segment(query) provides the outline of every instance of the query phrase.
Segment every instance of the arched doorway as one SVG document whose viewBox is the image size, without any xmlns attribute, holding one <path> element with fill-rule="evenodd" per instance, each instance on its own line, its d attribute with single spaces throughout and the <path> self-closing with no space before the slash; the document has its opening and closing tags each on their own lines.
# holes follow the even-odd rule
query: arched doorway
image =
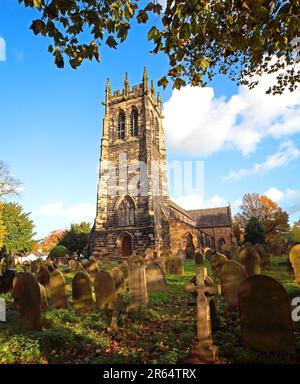
<svg viewBox="0 0 300 384">
<path fill-rule="evenodd" d="M 193 259 L 195 255 L 195 246 L 193 240 L 193 236 L 189 233 L 186 238 L 186 248 L 185 250 L 186 254 L 186 258 L 189 259 Z"/>
<path fill-rule="evenodd" d="M 128 257 L 132 255 L 133 250 L 132 237 L 128 234 L 125 233 L 121 238 L 121 251 L 122 257 Z"/>
</svg>

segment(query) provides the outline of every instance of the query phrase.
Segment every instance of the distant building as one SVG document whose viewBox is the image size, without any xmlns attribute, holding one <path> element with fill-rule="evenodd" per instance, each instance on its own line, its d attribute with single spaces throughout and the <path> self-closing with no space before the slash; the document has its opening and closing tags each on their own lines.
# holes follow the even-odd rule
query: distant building
<svg viewBox="0 0 300 384">
<path fill-rule="evenodd" d="M 103 125 L 103 132 L 101 144 L 100 175 L 97 200 L 97 213 L 93 231 L 90 240 L 90 253 L 97 257 L 126 258 L 134 252 L 142 254 L 147 247 L 153 248 L 158 255 L 171 253 L 176 254 L 180 248 L 186 251 L 191 257 L 196 247 L 204 247 L 209 246 L 217 250 L 221 244 L 231 245 L 233 241 L 233 236 L 230 207 L 203 209 L 187 211 L 169 199 L 166 159 L 166 152 L 162 122 L 162 108 L 160 95 L 155 93 L 153 82 L 149 86 L 147 73 L 145 69 L 142 83 L 131 88 L 126 73 L 123 90 L 117 90 L 112 95 L 109 80 L 106 87 L 105 114 Z M 135 178 L 139 173 L 139 178 Z"/>
</svg>

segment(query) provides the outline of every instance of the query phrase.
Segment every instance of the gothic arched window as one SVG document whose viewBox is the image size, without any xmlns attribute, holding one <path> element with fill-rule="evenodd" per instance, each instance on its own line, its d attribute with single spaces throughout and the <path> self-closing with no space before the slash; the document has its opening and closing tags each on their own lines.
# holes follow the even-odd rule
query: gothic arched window
<svg viewBox="0 0 300 384">
<path fill-rule="evenodd" d="M 118 134 L 118 138 L 121 139 L 125 139 L 125 112 L 122 110 L 120 110 L 119 113 L 119 119 Z"/>
<path fill-rule="evenodd" d="M 223 245 L 225 245 L 226 242 L 224 238 L 219 238 L 218 243 L 218 245 L 221 249 Z"/>
<path fill-rule="evenodd" d="M 138 135 L 138 112 L 137 108 L 133 106 L 132 108 L 131 115 L 131 136 L 137 137 Z"/>
<path fill-rule="evenodd" d="M 118 213 L 118 223 L 120 227 L 127 226 L 133 226 L 135 223 L 135 209 L 133 201 L 128 197 L 124 197 L 124 198 L 119 205 L 117 213 Z"/>
</svg>

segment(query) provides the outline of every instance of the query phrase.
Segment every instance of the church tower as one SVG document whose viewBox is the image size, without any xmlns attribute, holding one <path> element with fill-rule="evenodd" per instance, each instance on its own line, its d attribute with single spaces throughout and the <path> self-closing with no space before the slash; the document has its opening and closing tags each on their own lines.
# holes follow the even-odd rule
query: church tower
<svg viewBox="0 0 300 384">
<path fill-rule="evenodd" d="M 90 245 L 92 253 L 95 257 L 125 258 L 134 253 L 143 254 L 145 248 L 150 247 L 155 251 L 159 253 L 170 247 L 169 231 L 167 215 L 168 207 L 168 183 L 166 163 L 166 152 L 162 122 L 162 107 L 160 95 L 155 92 L 153 81 L 149 83 L 146 69 L 144 69 L 143 78 L 141 83 L 131 88 L 126 72 L 122 91 L 118 90 L 112 93 L 109 80 L 107 81 L 105 99 L 105 116 L 103 122 L 103 131 L 101 143 L 100 171 L 98 187 L 96 220 Z"/>
</svg>

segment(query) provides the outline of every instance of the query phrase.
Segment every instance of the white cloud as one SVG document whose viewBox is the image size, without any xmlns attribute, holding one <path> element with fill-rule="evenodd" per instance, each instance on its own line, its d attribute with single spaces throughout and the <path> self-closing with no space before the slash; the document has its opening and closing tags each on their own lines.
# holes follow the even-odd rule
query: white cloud
<svg viewBox="0 0 300 384">
<path fill-rule="evenodd" d="M 260 76 L 259 83 L 254 89 L 250 90 L 244 86 L 239 86 L 237 93 L 227 100 L 223 97 L 215 97 L 213 88 L 209 87 L 204 88 L 187 86 L 179 90 L 174 90 L 170 99 L 164 105 L 164 124 L 168 141 L 170 148 L 184 152 L 205 156 L 227 148 L 234 148 L 246 155 L 255 151 L 257 145 L 263 138 L 270 136 L 279 139 L 285 138 L 300 131 L 300 92 L 292 92 L 286 91 L 281 95 L 269 95 L 265 93 L 269 86 L 275 83 L 276 74 Z"/>
<path fill-rule="evenodd" d="M 277 203 L 284 197 L 284 192 L 283 192 L 278 189 L 274 187 L 270 187 L 267 191 L 264 192 L 264 196 L 265 194 L 268 198 Z"/>
<path fill-rule="evenodd" d="M 6 61 L 6 43 L 4 38 L 2 37 L 0 37 L 0 62 L 2 61 Z"/>
<path fill-rule="evenodd" d="M 95 216 L 95 205 L 88 203 L 80 203 L 65 209 L 63 202 L 60 201 L 58 202 L 46 204 L 40 207 L 39 210 L 33 213 L 33 216 L 38 217 L 59 217 L 63 218 L 66 222 L 89 221 L 94 220 Z"/>
<path fill-rule="evenodd" d="M 230 171 L 228 175 L 223 178 L 226 181 L 235 181 L 244 177 L 254 175 L 262 175 L 271 170 L 277 168 L 281 167 L 286 165 L 292 161 L 300 157 L 300 151 L 290 139 L 281 143 L 278 150 L 274 154 L 267 156 L 266 160 L 261 163 L 255 163 L 252 168 L 244 168 L 237 171 Z"/>
<path fill-rule="evenodd" d="M 207 200 L 203 200 L 200 195 L 194 194 L 190 194 L 192 195 L 184 195 L 180 197 L 174 198 L 173 199 L 175 203 L 176 203 L 183 208 L 187 210 L 190 210 L 204 208 L 212 208 L 217 207 L 224 206 L 228 205 L 228 201 L 217 195 L 214 195 L 214 196 Z"/>
<path fill-rule="evenodd" d="M 285 190 L 281 190 L 275 187 L 271 187 L 266 191 L 264 192 L 264 196 L 265 195 L 277 203 L 280 203 L 284 208 L 295 220 L 299 218 L 296 216 L 300 214 L 300 191 L 292 189 L 289 188 Z"/>
</svg>

